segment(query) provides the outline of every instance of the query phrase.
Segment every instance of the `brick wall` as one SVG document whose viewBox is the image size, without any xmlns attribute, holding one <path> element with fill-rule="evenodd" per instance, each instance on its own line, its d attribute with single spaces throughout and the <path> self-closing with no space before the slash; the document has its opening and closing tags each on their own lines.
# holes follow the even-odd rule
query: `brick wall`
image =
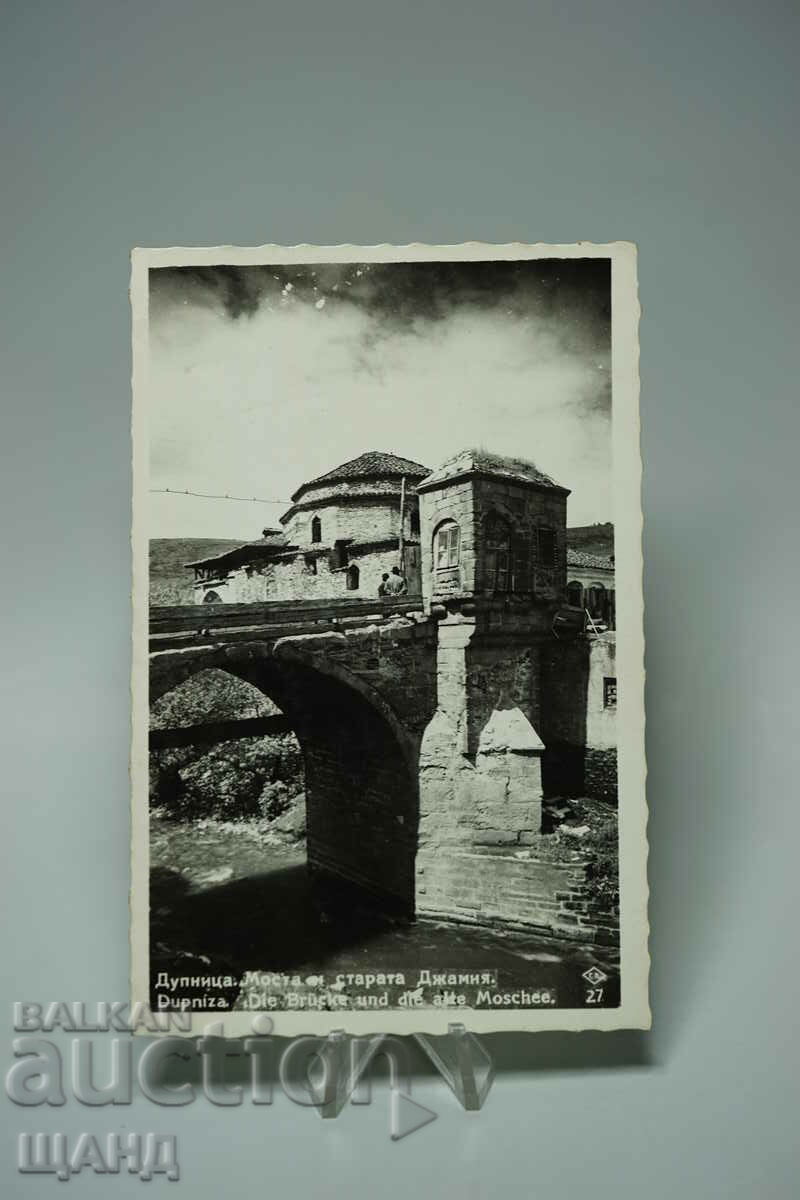
<svg viewBox="0 0 800 1200">
<path fill-rule="evenodd" d="M 381 895 L 389 905 L 410 912 L 414 909 L 414 863 L 417 844 L 418 806 L 417 746 L 419 733 L 434 707 L 434 683 L 429 626 L 398 620 L 396 628 L 382 626 L 348 633 L 287 637 L 276 643 L 272 660 L 264 665 L 263 686 L 271 691 L 292 720 L 304 752 L 307 805 L 307 848 L 309 864 L 317 875 L 329 875 Z M 376 696 L 374 701 L 330 673 L 338 666 Z M 389 720 L 388 712 L 403 720 L 402 734 Z"/>
<path fill-rule="evenodd" d="M 417 866 L 417 912 L 422 915 L 451 919 L 472 924 L 537 931 L 583 941 L 614 944 L 618 941 L 617 915 L 592 901 L 586 878 L 586 865 L 579 852 L 575 852 L 565 861 L 556 857 L 543 845 L 529 850 L 530 858 L 520 859 L 511 854 L 458 851 L 419 854 Z"/>
<path fill-rule="evenodd" d="M 357 714 L 351 705 L 346 718 L 314 730 L 306 741 L 307 853 L 311 871 L 332 875 L 389 898 L 392 903 L 411 913 L 414 908 L 414 860 L 416 845 L 416 786 L 396 743 L 385 727 L 371 715 Z"/>
<path fill-rule="evenodd" d="M 596 797 L 612 804 L 616 804 L 618 796 L 617 767 L 617 749 L 600 749 L 586 748 L 584 755 L 584 790 L 586 795 Z"/>
</svg>

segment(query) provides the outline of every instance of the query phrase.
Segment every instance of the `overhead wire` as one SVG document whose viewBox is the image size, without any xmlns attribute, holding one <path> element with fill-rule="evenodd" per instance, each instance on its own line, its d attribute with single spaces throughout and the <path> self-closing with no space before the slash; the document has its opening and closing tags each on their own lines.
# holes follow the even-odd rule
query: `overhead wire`
<svg viewBox="0 0 800 1200">
<path fill-rule="evenodd" d="M 282 498 L 271 499 L 255 497 L 245 497 L 228 494 L 218 494 L 198 492 L 187 489 L 163 488 L 152 488 L 148 489 L 151 494 L 166 494 L 183 496 L 184 495 L 195 497 L 269 504 L 290 504 L 290 500 Z"/>
</svg>

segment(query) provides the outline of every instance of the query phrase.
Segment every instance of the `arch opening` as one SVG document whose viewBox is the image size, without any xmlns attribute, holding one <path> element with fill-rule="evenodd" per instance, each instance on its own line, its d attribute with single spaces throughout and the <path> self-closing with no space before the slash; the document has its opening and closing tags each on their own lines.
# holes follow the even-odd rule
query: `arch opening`
<svg viewBox="0 0 800 1200">
<path fill-rule="evenodd" d="M 198 671 L 150 704 L 150 807 L 169 820 L 250 821 L 268 823 L 304 807 L 304 769 L 300 743 L 274 703 L 252 684 L 228 672 L 214 668 Z M 302 835 L 305 826 L 296 826 Z"/>
<path fill-rule="evenodd" d="M 569 605 L 575 607 L 583 607 L 583 585 L 578 581 L 573 581 L 568 582 L 566 589 L 566 600 Z"/>
<path fill-rule="evenodd" d="M 387 712 L 349 683 L 303 662 L 243 655 L 214 662 L 214 656 L 199 656 L 196 663 L 154 664 L 151 711 L 154 727 L 207 725 L 219 716 L 230 694 L 253 705 L 246 720 L 283 719 L 280 761 L 298 771 L 293 781 L 277 771 L 270 780 L 254 779 L 253 739 L 232 740 L 178 768 L 181 788 L 165 831 L 164 780 L 151 775 L 155 816 L 151 821 L 151 913 L 155 913 L 151 945 L 184 946 L 212 957 L 225 952 L 231 922 L 236 926 L 236 967 L 242 971 L 285 969 L 300 946 L 317 948 L 322 963 L 331 949 L 363 942 L 391 916 L 413 917 L 419 795 L 411 753 Z M 279 828 L 286 813 L 290 822 L 301 816 L 305 833 L 281 848 L 274 840 L 275 822 L 263 802 L 273 799 Z M 231 903 L 224 929 L 199 931 L 196 922 L 210 888 L 207 902 L 215 923 Z M 153 978 L 171 965 L 157 954 L 152 959 Z M 220 819 L 241 823 L 237 833 L 219 828 Z M 248 816 L 232 817 L 234 803 L 244 802 Z M 180 865 L 180 855 L 192 859 L 189 868 Z M 201 675 L 206 703 L 199 701 Z"/>
</svg>

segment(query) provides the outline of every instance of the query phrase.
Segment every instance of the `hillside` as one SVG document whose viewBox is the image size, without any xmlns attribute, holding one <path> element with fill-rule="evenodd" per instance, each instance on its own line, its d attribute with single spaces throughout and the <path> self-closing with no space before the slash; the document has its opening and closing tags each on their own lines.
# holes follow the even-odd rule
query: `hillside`
<svg viewBox="0 0 800 1200">
<path fill-rule="evenodd" d="M 567 529 L 567 544 L 570 549 L 607 558 L 614 555 L 614 527 L 611 522 Z"/>
<path fill-rule="evenodd" d="M 179 604 L 193 604 L 193 573 L 184 567 L 184 563 L 216 554 L 241 544 L 245 539 L 238 540 L 224 539 L 159 538 L 150 540 L 150 603 L 156 605 Z"/>
</svg>

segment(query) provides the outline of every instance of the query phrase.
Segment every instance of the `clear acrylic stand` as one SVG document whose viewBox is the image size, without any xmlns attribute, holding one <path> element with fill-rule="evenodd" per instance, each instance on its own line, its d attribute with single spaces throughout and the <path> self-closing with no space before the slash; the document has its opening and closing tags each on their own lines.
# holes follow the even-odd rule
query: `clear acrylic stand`
<svg viewBox="0 0 800 1200">
<path fill-rule="evenodd" d="M 476 1111 L 481 1109 L 487 1097 L 494 1078 L 494 1065 L 490 1055 L 478 1038 L 467 1030 L 463 1023 L 449 1023 L 447 1035 L 435 1038 L 425 1034 L 413 1034 L 415 1039 L 436 1066 L 465 1110 Z"/>
<path fill-rule="evenodd" d="M 392 1094 L 409 1099 L 411 1074 L 404 1045 L 397 1037 L 379 1034 L 369 1037 L 350 1037 L 342 1030 L 333 1030 L 315 1052 L 314 1057 L 320 1061 L 311 1066 L 308 1076 L 308 1087 L 320 1116 L 326 1119 L 335 1119 L 349 1101 L 355 1104 L 369 1103 L 370 1093 L 367 1071 L 371 1061 L 379 1055 L 385 1055 L 389 1068 Z M 450 1023 L 446 1035 L 413 1034 L 414 1039 L 443 1077 L 465 1111 L 479 1111 L 484 1105 L 494 1078 L 494 1066 L 490 1055 L 478 1038 L 467 1030 L 463 1023 Z M 404 1093 L 402 1088 L 403 1076 L 407 1080 Z"/>
</svg>

